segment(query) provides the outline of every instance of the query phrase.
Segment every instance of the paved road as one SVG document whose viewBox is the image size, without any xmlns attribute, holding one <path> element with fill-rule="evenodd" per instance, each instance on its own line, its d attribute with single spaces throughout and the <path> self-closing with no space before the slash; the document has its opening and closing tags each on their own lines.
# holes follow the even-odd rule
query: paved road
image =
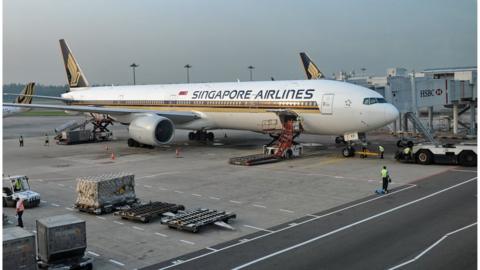
<svg viewBox="0 0 480 270">
<path fill-rule="evenodd" d="M 399 188 L 384 196 L 373 196 L 323 212 L 314 214 L 289 223 L 262 230 L 256 234 L 205 249 L 145 268 L 150 269 L 170 268 L 175 269 L 477 269 L 477 237 L 477 189 L 476 168 L 468 170 L 451 170 Z"/>
</svg>

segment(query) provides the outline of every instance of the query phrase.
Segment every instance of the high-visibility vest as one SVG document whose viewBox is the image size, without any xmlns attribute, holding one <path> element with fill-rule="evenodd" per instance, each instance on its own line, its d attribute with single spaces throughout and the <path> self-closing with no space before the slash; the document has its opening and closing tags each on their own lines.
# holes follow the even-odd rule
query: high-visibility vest
<svg viewBox="0 0 480 270">
<path fill-rule="evenodd" d="M 18 190 L 21 190 L 22 186 L 20 180 L 17 179 L 15 184 L 15 188 Z"/>
<path fill-rule="evenodd" d="M 17 202 L 16 207 L 16 211 L 19 212 L 24 211 L 24 203 L 23 199 L 19 199 Z"/>
<path fill-rule="evenodd" d="M 388 175 L 388 170 L 387 169 L 383 169 L 382 168 L 381 173 L 382 178 L 386 178 Z"/>
<path fill-rule="evenodd" d="M 410 148 L 408 147 L 407 146 L 404 150 L 404 154 L 410 154 Z"/>
<path fill-rule="evenodd" d="M 384 152 L 384 147 L 382 146 L 380 146 L 378 147 L 380 152 Z"/>
</svg>

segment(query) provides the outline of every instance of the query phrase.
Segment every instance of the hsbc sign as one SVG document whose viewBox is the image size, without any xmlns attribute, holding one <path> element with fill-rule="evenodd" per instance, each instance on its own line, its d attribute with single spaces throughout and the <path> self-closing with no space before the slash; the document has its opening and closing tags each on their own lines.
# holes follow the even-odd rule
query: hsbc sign
<svg viewBox="0 0 480 270">
<path fill-rule="evenodd" d="M 445 105 L 447 101 L 446 81 L 443 79 L 421 78 L 416 78 L 416 85 L 417 105 L 418 107 L 439 106 Z"/>
<path fill-rule="evenodd" d="M 439 88 L 437 89 L 429 89 L 419 90 L 420 98 L 430 97 L 434 96 L 438 96 L 442 95 L 443 91 L 443 90 Z"/>
</svg>

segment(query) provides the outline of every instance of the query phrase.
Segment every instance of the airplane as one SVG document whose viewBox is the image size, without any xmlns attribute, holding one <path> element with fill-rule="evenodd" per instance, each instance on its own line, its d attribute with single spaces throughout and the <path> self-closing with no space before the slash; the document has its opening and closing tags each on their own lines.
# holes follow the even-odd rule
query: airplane
<svg viewBox="0 0 480 270">
<path fill-rule="evenodd" d="M 305 52 L 300 52 L 300 55 L 302 63 L 306 73 L 307 79 L 325 79 L 325 78 L 324 74 L 320 71 L 316 65 L 308 56 Z"/>
<path fill-rule="evenodd" d="M 20 94 L 10 94 L 13 95 L 17 95 L 17 97 L 14 102 L 16 104 L 31 104 L 32 100 L 32 97 L 34 93 L 35 83 L 33 82 L 29 82 L 25 87 Z M 13 115 L 31 110 L 31 108 L 8 106 L 4 105 L 3 108 L 3 118 L 8 117 Z"/>
<path fill-rule="evenodd" d="M 278 130 L 282 128 L 282 121 L 288 117 L 299 119 L 304 133 L 308 134 L 329 135 L 345 134 L 346 138 L 358 139 L 358 134 L 385 126 L 398 118 L 399 112 L 392 104 L 387 103 L 383 96 L 370 89 L 349 83 L 330 80 L 300 80 L 173 84 L 91 87 L 66 42 L 62 39 L 60 45 L 68 80 L 69 88 L 61 97 L 66 105 L 22 104 L 4 104 L 4 105 L 28 108 L 40 108 L 64 110 L 70 113 L 85 113 L 95 118 L 118 122 L 128 126 L 129 138 L 127 142 L 129 146 L 135 147 L 143 145 L 152 146 L 167 144 L 173 140 L 175 129 L 194 130 L 189 133 L 189 140 L 213 140 L 213 133 L 209 130 L 222 129 L 245 130 L 270 134 L 268 130 Z M 349 144 L 347 151 L 353 151 Z"/>
</svg>

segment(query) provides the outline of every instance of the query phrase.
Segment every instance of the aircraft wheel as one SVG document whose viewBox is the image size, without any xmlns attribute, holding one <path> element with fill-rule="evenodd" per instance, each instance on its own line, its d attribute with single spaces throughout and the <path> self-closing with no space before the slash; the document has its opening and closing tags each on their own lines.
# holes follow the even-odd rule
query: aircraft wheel
<svg viewBox="0 0 480 270">
<path fill-rule="evenodd" d="M 127 140 L 127 145 L 130 147 L 134 147 L 136 142 L 136 141 L 130 138 Z"/>
<path fill-rule="evenodd" d="M 194 132 L 189 132 L 188 135 L 188 139 L 191 141 L 195 140 L 195 136 L 196 137 Z"/>
<path fill-rule="evenodd" d="M 206 133 L 204 132 L 198 132 L 196 135 L 197 138 L 196 139 L 200 141 L 205 141 L 206 139 Z"/>
<path fill-rule="evenodd" d="M 427 150 L 420 150 L 417 154 L 417 159 L 418 163 L 419 163 L 423 165 L 427 165 L 432 163 L 433 158 L 431 152 Z"/>
<path fill-rule="evenodd" d="M 343 147 L 342 154 L 345 157 L 350 157 L 354 156 L 354 148 L 352 147 L 345 147 L 344 149 Z"/>
<path fill-rule="evenodd" d="M 214 140 L 214 133 L 212 132 L 208 132 L 206 138 L 207 136 L 207 140 L 211 142 L 215 141 Z"/>
</svg>

